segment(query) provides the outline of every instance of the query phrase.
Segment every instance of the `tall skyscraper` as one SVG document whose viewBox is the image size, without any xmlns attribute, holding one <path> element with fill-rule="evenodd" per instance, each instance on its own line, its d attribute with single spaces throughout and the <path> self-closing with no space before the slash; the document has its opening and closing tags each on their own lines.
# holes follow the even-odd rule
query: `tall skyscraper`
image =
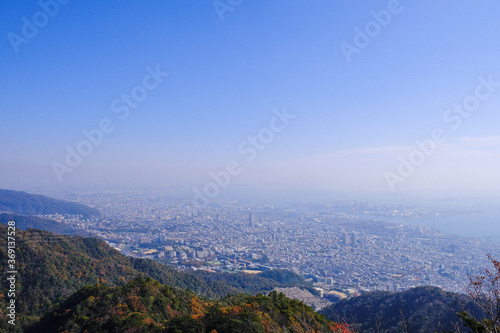
<svg viewBox="0 0 500 333">
<path fill-rule="evenodd" d="M 347 245 L 349 244 L 349 240 L 348 235 L 346 232 L 343 232 L 342 237 L 342 241 L 343 245 Z"/>
<path fill-rule="evenodd" d="M 254 217 L 252 212 L 249 212 L 249 218 L 248 223 L 250 228 L 254 228 Z"/>
<path fill-rule="evenodd" d="M 355 246 L 357 242 L 357 236 L 355 232 L 353 231 L 350 236 L 351 236 L 351 246 Z"/>
</svg>

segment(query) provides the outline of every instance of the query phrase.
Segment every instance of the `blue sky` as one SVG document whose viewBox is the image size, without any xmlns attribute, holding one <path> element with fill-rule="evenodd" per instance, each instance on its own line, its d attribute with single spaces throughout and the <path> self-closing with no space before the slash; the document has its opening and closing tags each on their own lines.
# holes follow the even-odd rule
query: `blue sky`
<svg viewBox="0 0 500 333">
<path fill-rule="evenodd" d="M 445 111 L 474 93 L 482 77 L 500 81 L 499 3 L 495 1 L 470 2 L 390 1 L 351 2 L 345 1 L 220 1 L 231 9 L 219 15 L 212 1 L 127 1 L 71 1 L 58 8 L 26 42 L 13 46 L 12 34 L 23 37 L 24 17 L 33 25 L 35 19 L 43 19 L 42 8 L 37 1 L 3 3 L 0 15 L 0 31 L 2 107 L 0 111 L 0 186 L 20 188 L 31 183 L 60 188 L 74 184 L 179 184 L 202 189 L 211 180 L 209 173 L 224 170 L 228 161 L 237 160 L 243 170 L 232 178 L 227 190 L 240 186 L 272 187 L 288 190 L 323 190 L 380 193 L 395 195 L 411 193 L 468 193 L 498 196 L 500 180 L 497 176 L 500 114 L 500 88 L 496 88 L 455 131 L 443 118 Z M 65 164 L 67 145 L 73 149 L 85 138 L 81 131 L 97 128 L 102 119 L 109 119 L 115 127 L 72 171 L 57 177 L 53 169 L 54 162 Z M 267 127 L 274 116 L 273 109 L 284 110 L 296 116 L 251 162 L 238 152 L 238 146 Z M 158 67 L 169 74 L 123 120 L 111 110 L 113 102 L 142 83 L 149 70 Z M 429 138 L 435 128 L 444 129 L 447 139 L 408 176 L 399 174 L 400 156 L 407 158 L 415 149 L 415 141 Z M 368 45 L 347 60 L 341 48 L 342 43 L 355 46 L 356 28 L 365 31 L 375 19 L 373 13 L 389 10 L 396 7 L 388 23 L 373 34 Z M 388 171 L 400 179 L 391 187 L 387 179 Z"/>
</svg>

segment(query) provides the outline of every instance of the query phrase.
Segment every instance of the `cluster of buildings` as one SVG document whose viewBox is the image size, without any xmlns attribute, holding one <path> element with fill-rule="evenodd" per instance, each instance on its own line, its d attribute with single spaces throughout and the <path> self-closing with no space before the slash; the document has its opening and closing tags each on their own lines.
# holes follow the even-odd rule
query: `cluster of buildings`
<svg viewBox="0 0 500 333">
<path fill-rule="evenodd" d="M 217 271 L 241 271 L 255 272 L 276 268 L 291 270 L 311 280 L 325 295 L 334 298 L 370 290 L 384 290 L 397 291 L 420 285 L 435 285 L 451 291 L 463 291 L 468 282 L 468 275 L 481 272 L 490 265 L 486 253 L 498 256 L 496 244 L 477 239 L 442 234 L 430 227 L 389 223 L 363 218 L 368 210 L 382 216 L 384 212 L 380 207 L 365 205 L 357 210 L 358 203 L 350 204 L 298 205 L 279 208 L 268 206 L 242 205 L 235 202 L 222 202 L 202 210 L 192 206 L 188 200 L 166 196 L 140 194 L 106 193 L 81 198 L 80 202 L 91 205 L 102 211 L 104 217 L 97 221 L 62 220 L 62 223 L 73 223 L 103 239 L 120 251 L 128 255 L 152 259 L 184 269 L 203 269 Z M 384 213 L 415 216 L 434 213 L 428 209 L 412 209 L 396 211 L 392 209 Z M 360 210 L 364 215 L 357 215 Z"/>
</svg>

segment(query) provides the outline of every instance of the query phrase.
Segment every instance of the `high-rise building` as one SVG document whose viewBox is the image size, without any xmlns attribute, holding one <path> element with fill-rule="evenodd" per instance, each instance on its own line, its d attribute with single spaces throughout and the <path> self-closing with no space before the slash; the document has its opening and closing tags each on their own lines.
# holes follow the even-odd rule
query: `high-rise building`
<svg viewBox="0 0 500 333">
<path fill-rule="evenodd" d="M 350 238 L 351 242 L 350 241 L 351 245 L 351 246 L 355 246 L 357 243 L 357 236 L 355 232 L 353 231 L 350 236 L 351 240 Z"/>
<path fill-rule="evenodd" d="M 248 223 L 250 228 L 254 228 L 254 217 L 252 212 L 249 212 L 249 218 Z"/>
<path fill-rule="evenodd" d="M 349 243 L 349 241 L 348 234 L 345 232 L 342 233 L 342 238 L 341 240 L 343 245 L 348 245 Z"/>
</svg>

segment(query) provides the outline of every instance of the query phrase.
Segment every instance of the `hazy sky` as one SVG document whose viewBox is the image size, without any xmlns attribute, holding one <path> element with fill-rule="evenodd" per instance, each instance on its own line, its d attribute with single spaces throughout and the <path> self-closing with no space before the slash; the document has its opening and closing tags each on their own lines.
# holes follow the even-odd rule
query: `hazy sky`
<svg viewBox="0 0 500 333">
<path fill-rule="evenodd" d="M 0 14 L 0 85 L 2 101 L 0 112 L 0 186 L 17 187 L 30 183 L 59 187 L 75 184 L 186 184 L 210 195 L 249 185 L 288 190 L 323 190 L 379 193 L 397 196 L 412 193 L 450 193 L 499 196 L 500 100 L 500 46 L 498 42 L 500 2 L 496 1 L 255 1 L 243 0 L 199 1 L 43 1 L 3 2 Z M 419 148 L 416 142 L 434 140 Z"/>
</svg>

